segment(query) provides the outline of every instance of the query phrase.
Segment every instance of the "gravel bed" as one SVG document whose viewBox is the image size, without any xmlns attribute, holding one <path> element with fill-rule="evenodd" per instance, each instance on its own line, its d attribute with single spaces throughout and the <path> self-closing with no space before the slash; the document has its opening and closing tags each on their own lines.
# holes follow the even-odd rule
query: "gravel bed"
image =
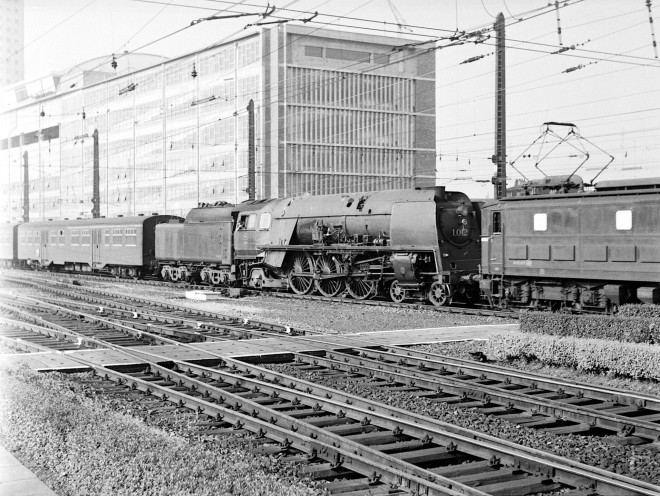
<svg viewBox="0 0 660 496">
<path fill-rule="evenodd" d="M 160 302 L 181 305 L 196 309 L 242 318 L 265 321 L 289 326 L 298 329 L 329 334 L 338 334 L 435 327 L 487 324 L 498 324 L 513 323 L 518 321 L 496 317 L 476 316 L 436 312 L 432 310 L 381 307 L 308 300 L 286 299 L 265 295 L 248 296 L 240 298 L 221 298 L 208 301 L 196 301 L 185 298 L 185 290 L 166 289 L 117 283 L 94 286 L 115 291 L 125 296 L 148 298 Z"/>
<path fill-rule="evenodd" d="M 114 291 L 130 297 L 140 297 L 226 315 L 287 325 L 298 329 L 332 334 L 464 325 L 501 324 L 517 322 L 501 318 L 439 313 L 414 308 L 408 309 L 377 307 L 305 300 L 283 299 L 267 296 L 250 296 L 237 299 L 225 298 L 208 301 L 196 301 L 185 299 L 185 289 L 142 286 L 114 281 L 102 281 L 93 287 Z M 556 436 L 512 424 L 492 416 L 486 416 L 473 409 L 466 409 L 435 403 L 403 393 L 394 393 L 367 386 L 358 381 L 339 381 L 327 378 L 319 374 L 302 372 L 286 366 L 272 366 L 275 370 L 389 404 L 531 447 L 544 450 L 656 484 L 660 484 L 660 454 L 643 446 L 634 447 L 613 445 L 602 439 L 572 435 Z M 585 373 L 518 361 L 499 364 L 509 367 L 572 380 L 636 391 L 660 396 L 658 384 Z M 420 350 L 470 359 L 469 352 L 487 350 L 487 343 L 481 341 L 444 343 L 416 346 Z M 81 281 L 81 286 L 92 285 L 87 281 Z"/>
<path fill-rule="evenodd" d="M 348 393 L 372 400 L 469 429 L 474 430 L 532 448 L 554 453 L 580 462 L 655 484 L 660 484 L 660 453 L 642 446 L 617 446 L 599 438 L 570 435 L 559 436 L 516 425 L 493 416 L 488 416 L 478 412 L 476 408 L 463 408 L 443 403 L 434 403 L 427 399 L 401 392 L 394 392 L 374 386 L 365 385 L 363 379 L 340 379 L 315 372 L 302 371 L 288 365 L 268 365 L 269 369 L 315 383 L 344 391 Z"/>
</svg>

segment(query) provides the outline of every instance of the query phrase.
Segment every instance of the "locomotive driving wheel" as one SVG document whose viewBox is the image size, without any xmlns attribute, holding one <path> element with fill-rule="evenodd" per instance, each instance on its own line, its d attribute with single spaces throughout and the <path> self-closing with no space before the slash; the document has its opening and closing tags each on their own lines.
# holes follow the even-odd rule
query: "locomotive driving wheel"
<svg viewBox="0 0 660 496">
<path fill-rule="evenodd" d="M 389 291 L 390 298 L 393 302 L 400 303 L 406 298 L 406 290 L 402 288 L 396 280 L 391 283 Z"/>
<path fill-rule="evenodd" d="M 449 300 L 449 296 L 446 285 L 445 285 L 437 281 L 430 286 L 428 293 L 428 298 L 431 303 L 435 306 L 443 306 L 447 304 Z"/>
<path fill-rule="evenodd" d="M 288 274 L 288 279 L 289 285 L 294 292 L 301 295 L 309 293 L 312 289 L 314 280 L 313 263 L 311 256 L 306 253 L 296 253 L 293 258 L 291 268 Z"/>
<path fill-rule="evenodd" d="M 343 276 L 341 274 L 341 265 L 333 256 L 323 255 L 317 257 L 315 261 L 315 272 L 318 277 L 314 280 L 314 284 L 319 293 L 324 296 L 331 297 L 335 296 L 340 293 L 344 286 Z"/>
<path fill-rule="evenodd" d="M 366 276 L 359 276 L 357 277 L 351 277 L 347 280 L 346 285 L 347 291 L 351 297 L 357 300 L 366 300 L 376 295 L 376 281 L 371 281 L 366 278 Z"/>
</svg>

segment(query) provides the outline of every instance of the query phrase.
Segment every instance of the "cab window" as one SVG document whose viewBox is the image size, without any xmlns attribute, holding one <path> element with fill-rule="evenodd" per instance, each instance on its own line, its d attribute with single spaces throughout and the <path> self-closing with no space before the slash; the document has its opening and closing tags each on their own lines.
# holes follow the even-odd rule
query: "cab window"
<svg viewBox="0 0 660 496">
<path fill-rule="evenodd" d="M 493 212 L 492 221 L 492 228 L 493 234 L 501 234 L 502 232 L 501 217 L 501 212 Z"/>
<path fill-rule="evenodd" d="M 535 213 L 533 216 L 533 227 L 534 231 L 547 231 L 547 213 Z"/>
<path fill-rule="evenodd" d="M 256 225 L 256 214 L 247 214 L 245 215 L 241 215 L 239 219 L 237 230 L 254 230 Z"/>
<path fill-rule="evenodd" d="M 632 230 L 632 210 L 621 210 L 616 212 L 615 220 L 616 222 L 616 230 Z"/>
<path fill-rule="evenodd" d="M 259 229 L 261 230 L 265 230 L 269 229 L 271 221 L 271 214 L 268 212 L 261 214 L 259 224 Z"/>
</svg>

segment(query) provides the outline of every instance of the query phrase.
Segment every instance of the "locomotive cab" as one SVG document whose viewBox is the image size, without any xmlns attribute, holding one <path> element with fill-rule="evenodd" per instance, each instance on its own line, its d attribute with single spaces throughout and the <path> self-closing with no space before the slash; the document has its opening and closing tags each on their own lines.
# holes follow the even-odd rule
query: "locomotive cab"
<svg viewBox="0 0 660 496">
<path fill-rule="evenodd" d="M 235 264 L 233 268 L 236 278 L 240 280 L 242 285 L 259 288 L 267 287 L 274 288 L 286 288 L 286 282 L 272 273 L 263 263 L 265 255 L 260 246 L 271 243 L 271 226 L 275 208 L 281 200 L 257 200 L 244 202 L 237 207 L 234 213 L 236 224 L 233 235 L 234 241 L 234 256 Z"/>
</svg>

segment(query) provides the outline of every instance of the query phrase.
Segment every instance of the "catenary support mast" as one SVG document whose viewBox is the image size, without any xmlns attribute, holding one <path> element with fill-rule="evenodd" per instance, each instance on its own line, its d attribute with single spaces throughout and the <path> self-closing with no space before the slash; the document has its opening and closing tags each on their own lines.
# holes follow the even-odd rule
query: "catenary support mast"
<svg viewBox="0 0 660 496">
<path fill-rule="evenodd" d="M 505 59 L 505 27 L 503 14 L 499 12 L 494 27 L 496 34 L 496 90 L 495 113 L 496 120 L 495 125 L 495 152 L 492 159 L 495 165 L 495 174 L 492 180 L 494 187 L 494 198 L 498 199 L 506 196 L 506 112 Z"/>
</svg>

